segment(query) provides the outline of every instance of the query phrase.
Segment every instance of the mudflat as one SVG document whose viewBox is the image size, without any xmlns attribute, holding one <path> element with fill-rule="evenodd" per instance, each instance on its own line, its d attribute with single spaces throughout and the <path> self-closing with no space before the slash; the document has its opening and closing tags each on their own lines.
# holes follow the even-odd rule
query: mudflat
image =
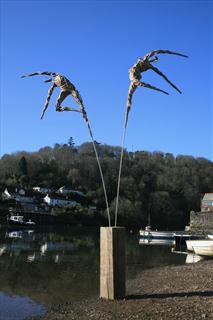
<svg viewBox="0 0 213 320">
<path fill-rule="evenodd" d="M 183 319 L 190 320 L 213 319 L 213 260 L 202 260 L 195 264 L 182 265 L 178 266 L 169 266 L 145 270 L 126 282 L 126 297 L 124 300 L 110 301 L 98 298 L 74 303 L 65 303 L 62 305 L 54 306 L 45 316 L 38 318 L 44 320 L 84 320 L 88 319 L 99 320 L 121 320 L 125 319 L 154 320 L 178 320 Z"/>
</svg>

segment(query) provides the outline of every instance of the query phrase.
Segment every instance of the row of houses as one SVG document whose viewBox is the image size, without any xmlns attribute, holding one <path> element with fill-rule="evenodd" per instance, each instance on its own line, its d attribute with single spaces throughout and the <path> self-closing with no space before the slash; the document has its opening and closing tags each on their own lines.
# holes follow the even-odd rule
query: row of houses
<svg viewBox="0 0 213 320">
<path fill-rule="evenodd" d="M 67 188 L 64 186 L 61 187 L 57 190 L 55 190 L 51 188 L 40 187 L 36 186 L 38 187 L 33 187 L 32 189 L 37 192 L 43 194 L 57 193 L 58 194 L 64 195 L 77 194 L 81 196 L 85 196 L 85 194 L 84 193 L 80 191 Z"/>
<path fill-rule="evenodd" d="M 49 211 L 49 207 L 73 208 L 79 205 L 87 203 L 86 195 L 83 192 L 62 187 L 57 190 L 55 190 L 48 188 L 37 187 L 33 187 L 32 190 L 25 190 L 24 188 L 18 189 L 19 188 L 13 189 L 5 188 L 1 194 L 1 198 L 4 202 L 4 200 L 14 200 L 18 204 L 26 211 L 34 212 L 43 211 Z"/>
</svg>

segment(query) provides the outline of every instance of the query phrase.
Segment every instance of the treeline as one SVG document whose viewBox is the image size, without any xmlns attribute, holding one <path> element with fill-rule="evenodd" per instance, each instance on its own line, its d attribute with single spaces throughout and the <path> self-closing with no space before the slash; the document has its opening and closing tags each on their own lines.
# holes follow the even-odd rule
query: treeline
<svg viewBox="0 0 213 320">
<path fill-rule="evenodd" d="M 133 153 L 125 151 L 124 156 L 120 193 L 118 224 L 137 226 L 145 226 L 151 218 L 151 227 L 161 229 L 179 229 L 188 224 L 190 210 L 199 211 L 201 198 L 207 192 L 213 192 L 213 162 L 206 159 L 180 155 L 176 157 L 169 153 L 138 151 Z M 99 214 L 106 216 L 104 195 L 99 171 L 95 157 L 92 143 L 85 143 L 76 147 L 71 137 L 67 144 L 56 144 L 52 147 L 45 147 L 36 152 L 29 152 L 21 151 L 10 155 L 6 154 L 0 159 L 0 187 L 21 187 L 30 188 L 34 186 L 49 187 L 56 189 L 64 185 L 76 190 L 83 191 L 90 200 L 96 204 Z M 112 219 L 114 217 L 118 172 L 121 148 L 107 145 L 96 144 L 104 175 Z"/>
</svg>

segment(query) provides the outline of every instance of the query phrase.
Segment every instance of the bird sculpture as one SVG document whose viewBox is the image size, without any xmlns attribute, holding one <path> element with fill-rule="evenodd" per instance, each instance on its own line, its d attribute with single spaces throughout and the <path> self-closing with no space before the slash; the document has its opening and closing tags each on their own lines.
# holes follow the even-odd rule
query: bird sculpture
<svg viewBox="0 0 213 320">
<path fill-rule="evenodd" d="M 21 76 L 21 78 L 38 75 L 47 75 L 53 77 L 49 79 L 44 81 L 45 82 L 52 82 L 52 85 L 48 91 L 48 93 L 43 110 L 42 109 L 41 119 L 43 118 L 46 111 L 48 107 L 51 96 L 53 92 L 56 87 L 60 87 L 61 90 L 56 102 L 56 111 L 60 112 L 65 111 L 70 111 L 81 112 L 86 121 L 87 117 L 83 103 L 83 101 L 80 95 L 80 94 L 73 84 L 64 76 L 57 73 L 44 71 L 45 72 L 35 72 L 30 74 L 24 75 Z M 67 107 L 62 107 L 61 104 L 64 100 L 68 95 L 70 95 L 75 99 L 78 104 L 80 109 L 76 109 Z"/>
<path fill-rule="evenodd" d="M 163 93 L 168 95 L 169 93 L 163 90 L 151 85 L 141 81 L 142 75 L 142 73 L 148 70 L 152 70 L 162 77 L 175 89 L 180 93 L 182 92 L 157 68 L 150 63 L 155 62 L 159 61 L 158 60 L 157 54 L 171 54 L 180 56 L 185 57 L 187 58 L 188 56 L 183 54 L 167 50 L 159 50 L 161 49 L 152 51 L 144 56 L 143 58 L 139 58 L 138 60 L 129 71 L 130 84 L 128 92 L 126 108 L 126 114 L 125 127 L 126 127 L 128 119 L 128 115 L 131 108 L 132 102 L 133 93 L 134 93 L 137 87 L 143 87 L 155 90 Z"/>
</svg>

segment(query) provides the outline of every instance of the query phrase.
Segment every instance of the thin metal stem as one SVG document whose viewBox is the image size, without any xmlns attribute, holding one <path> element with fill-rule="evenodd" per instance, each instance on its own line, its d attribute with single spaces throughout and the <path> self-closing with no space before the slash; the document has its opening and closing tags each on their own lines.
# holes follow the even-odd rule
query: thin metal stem
<svg viewBox="0 0 213 320">
<path fill-rule="evenodd" d="M 116 202 L 115 215 L 115 227 L 117 226 L 117 222 L 118 208 L 119 201 L 120 185 L 121 175 L 123 159 L 124 147 L 126 133 L 126 129 L 127 123 L 128 112 L 126 110 L 125 118 L 123 134 L 122 141 L 121 153 L 120 158 L 119 173 L 118 177 L 117 192 Z"/>
<path fill-rule="evenodd" d="M 84 118 L 87 124 L 92 141 L 94 150 L 100 173 L 103 187 L 105 198 L 107 212 L 109 227 L 111 227 L 110 215 L 109 208 L 108 200 L 106 190 L 103 174 L 101 166 L 98 155 L 94 140 L 91 128 L 87 117 L 85 118 Z"/>
</svg>

